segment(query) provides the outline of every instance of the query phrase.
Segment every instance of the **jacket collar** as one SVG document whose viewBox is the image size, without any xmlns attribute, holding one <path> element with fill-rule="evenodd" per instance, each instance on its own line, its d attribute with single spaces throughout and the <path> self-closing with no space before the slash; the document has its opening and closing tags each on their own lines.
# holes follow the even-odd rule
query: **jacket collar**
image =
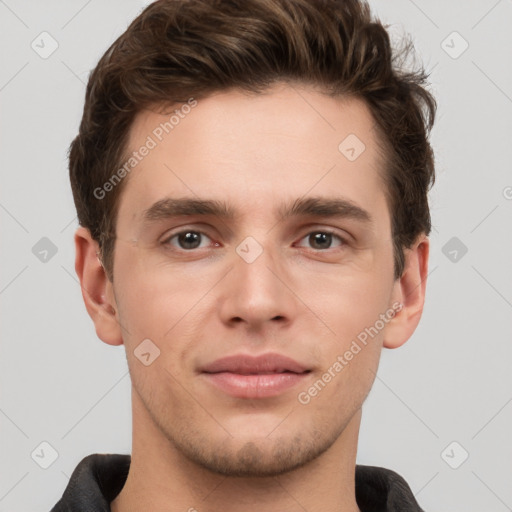
<svg viewBox="0 0 512 512">
<path fill-rule="evenodd" d="M 80 512 L 84 510 L 91 512 L 111 512 L 110 504 L 120 492 L 124 485 L 127 478 L 131 461 L 131 455 L 109 454 L 91 454 L 83 459 L 75 469 L 60 501 L 52 508 L 51 512 Z M 409 486 L 402 476 L 388 469 L 374 466 L 356 465 L 355 479 L 356 501 L 362 512 L 424 512 L 419 506 Z"/>
</svg>

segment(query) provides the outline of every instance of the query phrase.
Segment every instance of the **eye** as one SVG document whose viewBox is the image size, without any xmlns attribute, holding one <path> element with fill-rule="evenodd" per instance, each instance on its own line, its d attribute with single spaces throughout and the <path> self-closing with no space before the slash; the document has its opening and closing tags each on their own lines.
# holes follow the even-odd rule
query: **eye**
<svg viewBox="0 0 512 512">
<path fill-rule="evenodd" d="M 338 239 L 341 243 L 338 247 L 346 245 L 345 239 L 331 231 L 325 230 L 319 230 L 311 232 L 305 237 L 301 240 L 307 239 L 312 245 L 314 250 L 323 250 L 331 248 L 332 244 L 333 238 Z"/>
<path fill-rule="evenodd" d="M 201 242 L 203 237 L 210 238 L 202 232 L 196 230 L 188 229 L 174 234 L 167 238 L 162 241 L 162 245 L 170 245 L 186 251 L 189 251 L 195 249 L 200 248 Z M 176 238 L 176 244 L 171 242 Z"/>
<path fill-rule="evenodd" d="M 170 235 L 162 241 L 162 245 L 171 247 L 188 252 L 210 246 L 204 239 L 211 240 L 206 234 L 200 231 L 191 229 L 187 229 Z M 339 241 L 337 247 L 342 247 L 347 244 L 346 240 L 342 237 L 329 230 L 317 230 L 309 233 L 300 240 L 307 240 L 315 251 L 322 251 L 328 249 L 333 248 L 333 240 L 336 239 Z M 219 246 L 218 242 L 213 245 Z M 202 245 L 202 242 L 207 243 Z"/>
</svg>

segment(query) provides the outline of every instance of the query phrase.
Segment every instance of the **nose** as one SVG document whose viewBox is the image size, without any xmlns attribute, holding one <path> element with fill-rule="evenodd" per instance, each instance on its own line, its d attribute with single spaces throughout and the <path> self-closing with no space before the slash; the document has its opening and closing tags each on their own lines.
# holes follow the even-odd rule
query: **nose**
<svg viewBox="0 0 512 512">
<path fill-rule="evenodd" d="M 219 297 L 220 303 L 219 311 L 223 322 L 232 326 L 243 323 L 248 329 L 255 330 L 263 329 L 267 325 L 285 325 L 290 323 L 297 311 L 297 300 L 293 292 L 293 284 L 290 271 L 283 260 L 276 256 L 276 250 L 253 241 L 246 245 L 242 243 L 233 254 L 233 265 L 232 269 L 225 278 L 222 292 Z M 262 252 L 253 260 L 250 255 L 251 251 Z"/>
</svg>

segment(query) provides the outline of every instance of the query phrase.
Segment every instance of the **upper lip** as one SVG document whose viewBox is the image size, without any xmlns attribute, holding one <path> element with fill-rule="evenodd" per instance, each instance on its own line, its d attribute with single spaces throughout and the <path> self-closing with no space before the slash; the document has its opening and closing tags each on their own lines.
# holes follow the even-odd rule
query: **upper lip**
<svg viewBox="0 0 512 512">
<path fill-rule="evenodd" d="M 297 373 L 303 373 L 310 370 L 289 357 L 275 353 L 269 353 L 258 356 L 252 356 L 244 354 L 236 354 L 219 359 L 203 367 L 202 371 L 206 373 L 213 373 L 228 372 L 240 374 L 252 374 L 279 373 L 287 371 Z"/>
</svg>

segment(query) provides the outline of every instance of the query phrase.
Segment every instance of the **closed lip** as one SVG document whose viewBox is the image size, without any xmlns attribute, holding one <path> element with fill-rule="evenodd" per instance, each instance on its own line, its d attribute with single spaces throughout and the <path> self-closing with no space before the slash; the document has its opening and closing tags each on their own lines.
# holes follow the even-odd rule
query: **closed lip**
<svg viewBox="0 0 512 512">
<path fill-rule="evenodd" d="M 215 373 L 228 372 L 243 375 L 250 375 L 267 374 L 289 372 L 300 374 L 310 372 L 311 369 L 289 357 L 276 353 L 268 353 L 257 356 L 253 356 L 245 354 L 236 354 L 221 358 L 202 367 L 201 371 L 205 373 Z"/>
</svg>

